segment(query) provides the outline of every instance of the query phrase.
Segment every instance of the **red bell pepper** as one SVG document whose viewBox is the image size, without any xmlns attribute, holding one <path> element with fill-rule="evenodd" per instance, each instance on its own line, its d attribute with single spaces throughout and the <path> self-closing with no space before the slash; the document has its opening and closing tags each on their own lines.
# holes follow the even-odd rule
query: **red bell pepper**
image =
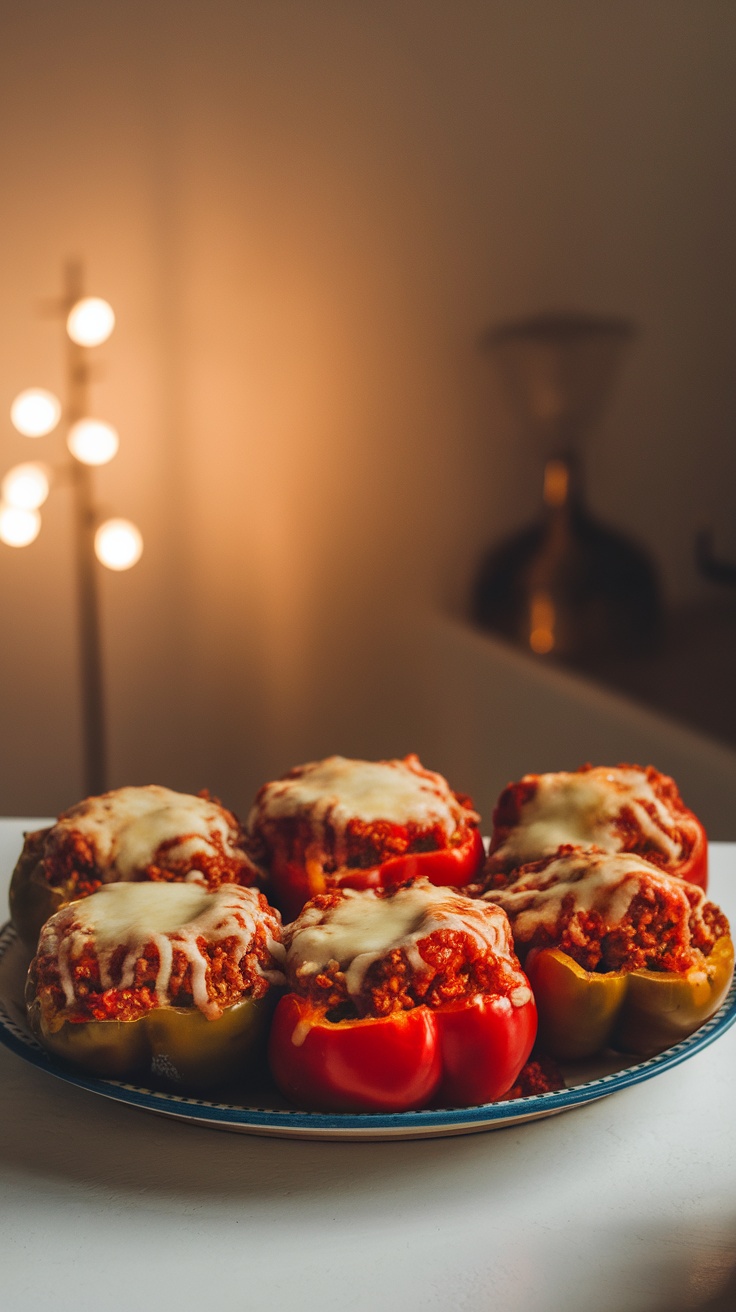
<svg viewBox="0 0 736 1312">
<path fill-rule="evenodd" d="M 689 856 L 673 873 L 706 891 L 708 883 L 708 845 L 706 832 L 702 824 L 693 812 L 687 812 L 690 825 L 695 834 L 693 846 Z"/>
<path fill-rule="evenodd" d="M 463 887 L 471 882 L 482 866 L 485 856 L 482 838 L 478 829 L 470 828 L 461 843 L 440 849 L 393 857 L 369 868 L 349 867 L 326 875 L 318 864 L 275 860 L 271 869 L 272 900 L 281 910 L 285 921 L 295 918 L 308 899 L 331 888 L 338 887 L 361 890 L 373 888 L 398 886 L 409 879 L 425 877 L 434 885 L 442 887 Z"/>
<path fill-rule="evenodd" d="M 281 999 L 276 1010 L 269 1040 L 269 1060 L 275 1083 L 286 1097 L 304 1108 L 329 1111 L 412 1111 L 429 1105 L 466 1106 L 496 1100 L 510 1089 L 531 1052 L 537 1029 L 536 1007 L 532 995 L 519 1006 L 502 996 L 476 995 L 434 1008 L 422 1005 L 384 1017 L 330 1021 L 324 1008 L 292 992 Z"/>
<path fill-rule="evenodd" d="M 442 887 L 465 887 L 479 870 L 485 858 L 485 852 L 481 835 L 477 829 L 470 829 L 462 843 L 437 850 L 399 856 L 384 861 L 378 868 L 380 875 L 380 886 L 397 886 L 410 879 L 425 877 L 434 885 Z M 362 885 L 352 883 L 350 875 L 340 881 L 345 886 L 358 888 Z M 358 875 L 363 872 L 350 872 Z"/>
<path fill-rule="evenodd" d="M 493 813 L 493 827 L 488 864 L 489 871 L 509 871 L 552 854 L 557 844 L 579 846 L 601 845 L 605 850 L 636 853 L 668 874 L 674 875 L 706 890 L 708 869 L 707 837 L 701 821 L 682 801 L 674 781 L 653 768 L 622 764 L 614 767 L 582 767 L 577 771 L 525 776 L 502 791 Z M 679 836 L 681 856 L 667 855 L 652 849 L 646 825 L 643 830 L 630 806 L 647 802 L 646 790 L 652 790 L 660 807 L 669 815 L 672 837 Z M 609 782 L 613 790 L 611 801 L 618 801 L 619 815 L 599 814 L 585 793 L 588 782 L 595 780 L 604 792 Z M 636 788 L 637 778 L 644 790 L 637 802 Z M 595 828 L 600 824 L 605 841 L 601 842 Z M 575 784 L 583 788 L 583 797 L 576 796 Z M 527 835 L 520 851 L 517 835 L 523 836 Z M 630 798 L 626 790 L 631 780 L 634 786 Z M 552 826 L 545 837 L 546 824 Z"/>
</svg>

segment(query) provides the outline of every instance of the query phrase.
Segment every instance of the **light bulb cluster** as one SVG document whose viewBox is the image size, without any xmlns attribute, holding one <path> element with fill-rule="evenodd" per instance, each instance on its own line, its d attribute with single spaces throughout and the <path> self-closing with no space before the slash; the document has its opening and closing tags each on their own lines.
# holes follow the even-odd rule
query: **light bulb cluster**
<svg viewBox="0 0 736 1312">
<path fill-rule="evenodd" d="M 50 470 L 40 462 L 28 462 L 16 466 L 9 470 L 0 483 L 0 542 L 16 547 L 28 546 L 38 536 L 41 525 L 40 508 L 48 496 L 50 488 Z M 72 457 L 81 464 L 94 467 L 108 464 L 118 452 L 119 436 L 113 424 L 86 415 L 72 423 L 67 434 L 67 446 Z M 10 413 L 11 421 L 18 432 L 30 438 L 40 438 L 52 432 L 62 419 L 62 404 L 49 390 L 34 387 L 22 391 L 12 403 Z M 137 563 L 143 551 L 142 537 L 136 526 L 127 520 L 117 518 L 101 523 L 95 534 L 94 547 L 97 559 L 108 568 L 117 571 L 128 569 Z M 115 325 L 115 312 L 106 301 L 97 297 L 84 297 L 73 304 L 66 317 L 66 331 L 72 342 L 81 347 L 90 348 L 103 344 L 110 336 Z"/>
</svg>

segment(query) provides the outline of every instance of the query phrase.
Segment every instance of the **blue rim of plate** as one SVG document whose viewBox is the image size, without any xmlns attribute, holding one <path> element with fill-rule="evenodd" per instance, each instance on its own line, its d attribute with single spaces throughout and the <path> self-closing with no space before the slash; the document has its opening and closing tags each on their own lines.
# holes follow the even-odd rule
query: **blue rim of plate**
<svg viewBox="0 0 736 1312">
<path fill-rule="evenodd" d="M 724 1034 L 736 1022 L 736 978 L 719 1010 L 690 1037 L 659 1054 L 627 1068 L 557 1091 L 471 1107 L 385 1113 L 323 1113 L 263 1108 L 215 1102 L 173 1093 L 158 1092 L 128 1083 L 85 1076 L 54 1062 L 30 1033 L 19 1027 L 0 1002 L 0 1042 L 21 1058 L 69 1084 L 133 1107 L 212 1126 L 287 1134 L 291 1131 L 333 1135 L 337 1132 L 397 1134 L 410 1138 L 414 1130 L 420 1135 L 435 1129 L 469 1129 L 534 1119 L 583 1105 L 644 1081 L 674 1067 L 698 1053 Z M 9 922 L 0 931 L 0 961 L 17 938 L 16 930 Z"/>
</svg>

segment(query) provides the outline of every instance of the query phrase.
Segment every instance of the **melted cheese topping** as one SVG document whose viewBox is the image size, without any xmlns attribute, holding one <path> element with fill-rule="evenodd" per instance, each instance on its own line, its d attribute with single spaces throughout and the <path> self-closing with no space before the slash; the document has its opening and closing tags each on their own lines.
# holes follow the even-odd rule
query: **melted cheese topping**
<svg viewBox="0 0 736 1312">
<path fill-rule="evenodd" d="M 520 822 L 494 855 L 518 865 L 541 858 L 554 852 L 562 845 L 595 846 L 612 853 L 620 851 L 621 839 L 613 824 L 624 808 L 631 813 L 647 842 L 669 860 L 677 861 L 682 853 L 682 846 L 672 834 L 673 822 L 671 812 L 657 795 L 643 771 L 601 767 L 577 773 L 551 773 L 533 777 L 537 785 L 534 796 L 522 806 Z"/>
<path fill-rule="evenodd" d="M 39 955 L 49 954 L 56 959 L 67 1006 L 73 1008 L 76 998 L 71 968 L 90 943 L 98 960 L 102 989 L 133 987 L 136 964 L 147 945 L 153 944 L 158 951 L 159 967 L 155 983 L 156 1000 L 161 1007 L 170 1003 L 169 990 L 174 949 L 183 952 L 191 966 L 193 1003 L 210 1019 L 221 1015 L 221 1008 L 207 996 L 207 961 L 196 941 L 203 937 L 208 945 L 235 938 L 235 956 L 238 961 L 250 950 L 259 921 L 266 927 L 268 948 L 274 960 L 274 970 L 258 970 L 273 983 L 283 983 L 283 973 L 275 967 L 284 959 L 278 916 L 273 910 L 263 913 L 255 890 L 228 884 L 211 893 L 195 885 L 176 883 L 113 883 L 63 909 L 49 920 L 42 931 L 38 949 Z M 119 983 L 113 984 L 110 969 L 113 956 L 123 946 L 125 951 Z"/>
<path fill-rule="evenodd" d="M 693 904 L 701 905 L 705 899 L 701 889 L 688 885 L 690 897 L 678 880 L 663 873 L 634 854 L 610 854 L 594 851 L 577 851 L 557 858 L 539 872 L 526 872 L 506 888 L 489 890 L 482 898 L 503 908 L 511 921 L 515 937 L 523 943 L 531 939 L 539 925 L 554 931 L 559 921 L 563 900 L 570 897 L 572 913 L 596 911 L 609 930 L 623 922 L 632 902 L 643 886 L 657 886 L 665 890 L 669 902 L 680 900 L 683 914 L 687 919 Z"/>
<path fill-rule="evenodd" d="M 165 861 L 195 860 L 199 854 L 217 855 L 218 849 L 213 839 L 218 838 L 227 856 L 243 856 L 231 820 L 223 808 L 211 800 L 176 792 L 157 785 L 125 787 L 79 803 L 61 816 L 52 832 L 59 835 L 69 830 L 82 834 L 91 842 L 103 882 L 134 879 L 136 875 L 155 863 L 162 844 L 167 844 Z"/>
<path fill-rule="evenodd" d="M 460 824 L 476 817 L 459 803 L 443 777 L 422 767 L 417 757 L 373 762 L 334 756 L 303 766 L 295 777 L 280 779 L 264 786 L 250 815 L 248 825 L 251 830 L 262 819 L 277 821 L 283 817 L 308 816 L 318 844 L 323 847 L 325 826 L 328 821 L 335 836 L 335 854 L 339 865 L 346 861 L 345 830 L 350 821 L 356 819 L 366 823 L 382 821 L 401 826 L 412 824 L 421 829 L 439 826 L 448 842 Z"/>
<path fill-rule="evenodd" d="M 366 973 L 370 966 L 396 949 L 403 950 L 414 969 L 421 974 L 427 967 L 418 949 L 419 942 L 438 930 L 451 930 L 471 937 L 483 951 L 491 951 L 496 957 L 506 961 L 517 985 L 512 994 L 513 1005 L 523 1005 L 531 994 L 515 963 L 508 922 L 505 915 L 487 916 L 488 907 L 445 889 L 440 889 L 421 879 L 384 898 L 373 891 L 344 890 L 342 899 L 333 907 L 325 910 L 308 905 L 289 929 L 290 944 L 287 956 L 288 965 L 299 979 L 306 980 L 320 973 L 332 962 L 337 962 L 344 973 L 348 992 L 354 997 L 360 993 Z"/>
<path fill-rule="evenodd" d="M 409 823 L 424 825 L 441 824 L 449 837 L 456 827 L 458 806 L 444 778 L 431 772 L 414 768 L 402 760 L 370 762 L 335 756 L 303 767 L 304 772 L 295 778 L 276 781 L 267 786 L 265 810 L 272 817 L 293 816 L 305 810 L 313 814 L 330 809 L 332 818 L 344 823 L 355 817 L 367 823 L 383 820 L 400 826 Z"/>
</svg>

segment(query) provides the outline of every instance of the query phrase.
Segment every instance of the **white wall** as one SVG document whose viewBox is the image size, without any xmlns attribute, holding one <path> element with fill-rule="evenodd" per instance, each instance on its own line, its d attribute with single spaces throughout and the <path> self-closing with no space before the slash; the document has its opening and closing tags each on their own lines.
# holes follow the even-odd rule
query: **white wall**
<svg viewBox="0 0 736 1312">
<path fill-rule="evenodd" d="M 2 3 L 0 178 L 0 415 L 22 385 L 60 382 L 60 330 L 35 312 L 59 287 L 63 259 L 81 254 L 92 289 L 110 298 L 119 314 L 95 401 L 121 431 L 121 455 L 97 477 L 101 501 L 141 523 L 147 551 L 135 572 L 102 578 L 113 782 L 155 779 L 188 789 L 207 785 L 241 809 L 262 777 L 319 751 L 407 751 L 402 718 L 407 676 L 390 659 L 398 615 L 410 602 L 462 611 L 474 562 L 485 544 L 529 517 L 535 505 L 539 458 L 516 431 L 476 340 L 487 323 L 556 306 L 633 316 L 643 331 L 589 454 L 589 492 L 596 510 L 658 552 L 671 596 L 685 599 L 699 587 L 689 559 L 695 528 L 711 522 L 721 551 L 736 554 L 734 163 L 736 9 L 721 0 L 472 2 L 468 0 L 155 0 Z M 76 799 L 80 786 L 68 505 L 56 491 L 39 540 L 24 553 L 0 547 L 0 596 L 5 622 L 0 654 L 0 811 L 45 812 Z M 30 444 L 0 419 L 1 468 L 28 456 Z M 44 438 L 31 453 L 49 458 L 55 441 Z"/>
<path fill-rule="evenodd" d="M 458 789 L 471 793 L 482 816 L 485 832 L 490 832 L 493 805 L 507 782 L 528 773 L 574 769 L 584 763 L 655 762 L 660 770 L 676 779 L 684 801 L 699 815 L 711 840 L 730 840 L 736 831 L 733 800 L 736 795 L 736 753 L 619 695 L 543 662 L 535 662 L 514 648 L 444 615 L 416 619 L 406 645 L 406 663 L 412 667 L 412 740 L 418 753 L 429 759 L 440 750 L 443 769 Z"/>
</svg>

